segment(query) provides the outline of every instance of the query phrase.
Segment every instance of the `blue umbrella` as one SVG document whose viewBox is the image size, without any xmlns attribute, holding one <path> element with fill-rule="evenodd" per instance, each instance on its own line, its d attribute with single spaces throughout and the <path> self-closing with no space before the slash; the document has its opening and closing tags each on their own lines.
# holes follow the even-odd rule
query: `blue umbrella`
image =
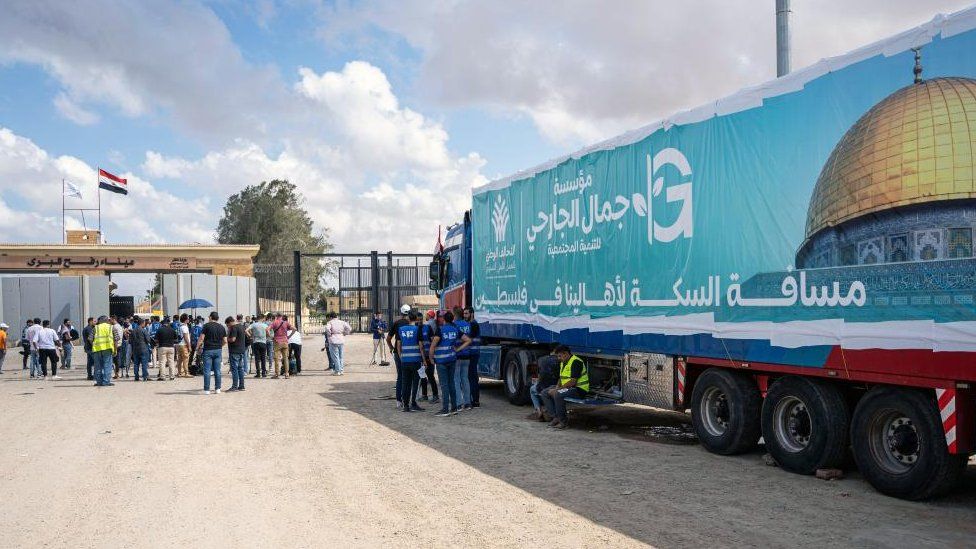
<svg viewBox="0 0 976 549">
<path fill-rule="evenodd" d="M 204 299 L 191 299 L 180 304 L 178 308 L 182 310 L 185 309 L 210 308 L 214 305 L 208 301 Z"/>
</svg>

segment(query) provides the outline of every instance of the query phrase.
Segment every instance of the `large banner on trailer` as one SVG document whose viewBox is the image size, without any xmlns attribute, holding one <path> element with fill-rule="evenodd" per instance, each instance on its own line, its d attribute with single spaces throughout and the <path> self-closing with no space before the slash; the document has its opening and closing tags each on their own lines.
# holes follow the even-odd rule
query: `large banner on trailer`
<svg viewBox="0 0 976 549">
<path fill-rule="evenodd" d="M 525 322 L 551 329 L 581 328 L 669 334 L 710 333 L 724 338 L 761 339 L 783 347 L 840 343 L 855 348 L 976 349 L 976 267 L 973 238 L 976 227 L 976 32 L 946 25 L 918 49 L 898 40 L 812 79 L 783 94 L 783 80 L 713 104 L 711 112 L 690 123 L 664 124 L 523 176 L 497 182 L 474 194 L 473 217 L 474 305 L 488 321 Z"/>
</svg>

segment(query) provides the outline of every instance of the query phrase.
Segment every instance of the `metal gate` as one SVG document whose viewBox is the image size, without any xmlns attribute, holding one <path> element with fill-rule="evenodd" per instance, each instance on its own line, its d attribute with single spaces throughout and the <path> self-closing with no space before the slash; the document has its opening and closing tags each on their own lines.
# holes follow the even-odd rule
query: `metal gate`
<svg viewBox="0 0 976 549">
<path fill-rule="evenodd" d="M 294 319 L 296 299 L 294 273 L 295 267 L 291 264 L 254 264 L 254 276 L 256 281 L 257 299 L 257 312 L 261 314 L 272 312 L 284 314 Z"/>
<path fill-rule="evenodd" d="M 319 254 L 305 254 L 295 253 L 292 288 L 296 293 L 296 304 L 302 301 L 300 284 L 302 259 L 328 259 L 334 264 L 336 275 L 336 295 L 332 296 L 333 304 L 326 307 L 331 308 L 357 332 L 366 332 L 373 313 L 380 312 L 389 323 L 398 316 L 400 306 L 409 301 L 411 306 L 427 305 L 433 307 L 436 302 L 433 291 L 428 288 L 428 267 L 431 256 L 427 254 L 397 254 L 390 252 L 383 254 L 374 251 L 367 253 L 341 254 L 337 253 Z M 299 323 L 306 319 L 304 310 L 296 317 Z M 313 315 L 325 311 L 308 312 Z"/>
</svg>

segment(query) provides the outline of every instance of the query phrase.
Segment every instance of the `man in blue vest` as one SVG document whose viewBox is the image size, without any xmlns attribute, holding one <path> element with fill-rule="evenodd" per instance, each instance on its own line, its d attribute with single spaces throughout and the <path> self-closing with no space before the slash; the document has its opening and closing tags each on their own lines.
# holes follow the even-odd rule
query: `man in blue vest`
<svg viewBox="0 0 976 549">
<path fill-rule="evenodd" d="M 408 315 L 408 323 L 398 326 L 396 349 L 399 359 L 399 366 L 401 370 L 401 388 L 402 412 L 424 411 L 417 403 L 417 391 L 419 387 L 419 371 L 424 360 L 421 336 L 421 329 L 418 325 L 418 314 L 412 311 Z"/>
<path fill-rule="evenodd" d="M 453 378 L 460 374 L 460 368 L 457 364 L 457 353 L 465 350 L 471 343 L 470 338 L 461 332 L 455 323 L 453 314 L 449 311 L 442 315 L 440 324 L 431 341 L 430 351 L 433 355 L 443 392 L 442 409 L 435 416 L 440 417 L 445 417 L 456 414 L 463 409 L 461 398 Z"/>
<path fill-rule="evenodd" d="M 576 355 L 565 345 L 560 345 L 555 348 L 554 353 L 560 361 L 559 370 L 559 383 L 542 393 L 542 399 L 549 414 L 554 417 L 549 426 L 561 429 L 565 429 L 568 425 L 565 401 L 566 398 L 584 398 L 589 390 L 588 369 L 582 359 Z"/>
</svg>

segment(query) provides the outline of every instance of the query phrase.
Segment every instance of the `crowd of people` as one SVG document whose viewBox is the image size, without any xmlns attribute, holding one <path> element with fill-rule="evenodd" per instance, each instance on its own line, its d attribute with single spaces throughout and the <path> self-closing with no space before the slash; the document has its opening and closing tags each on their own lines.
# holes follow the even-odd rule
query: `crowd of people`
<svg viewBox="0 0 976 549">
<path fill-rule="evenodd" d="M 22 370 L 29 370 L 30 379 L 60 380 L 57 368 L 72 369 L 75 346 L 81 346 L 86 354 L 87 379 L 99 387 L 112 386 L 119 380 L 150 381 L 150 368 L 158 370 L 154 380 L 163 381 L 184 377 L 203 376 L 203 394 L 220 394 L 222 389 L 222 370 L 225 346 L 232 380 L 230 391 L 245 391 L 245 376 L 253 373 L 254 378 L 287 378 L 301 373 L 302 333 L 282 314 L 228 316 L 221 322 L 218 312 L 212 312 L 207 319 L 184 314 L 171 316 L 131 317 L 102 316 L 88 318 L 85 326 L 79 332 L 67 318 L 54 330 L 49 320 L 27 319 L 19 343 L 23 360 Z M 0 373 L 2 373 L 7 350 L 14 347 L 7 337 L 9 325 L 0 323 Z"/>
<path fill-rule="evenodd" d="M 227 348 L 227 363 L 233 380 L 229 391 L 245 391 L 245 377 L 287 379 L 302 372 L 302 333 L 282 314 L 227 317 L 221 322 L 218 312 L 211 312 L 208 319 L 186 315 L 117 318 L 113 316 L 90 317 L 80 333 L 67 318 L 54 330 L 49 320 L 33 319 L 26 322 L 20 342 L 23 366 L 31 378 L 59 380 L 58 362 L 63 369 L 71 369 L 74 346 L 81 344 L 87 356 L 87 376 L 97 387 L 113 386 L 117 380 L 130 378 L 130 370 L 134 381 L 150 381 L 150 369 L 157 369 L 156 381 L 201 375 L 203 379 L 203 394 L 221 394 L 223 350 Z M 401 412 L 422 412 L 421 402 L 441 405 L 434 415 L 448 417 L 480 407 L 479 375 L 477 369 L 481 346 L 480 327 L 472 308 L 420 313 L 403 304 L 400 317 L 390 327 L 377 311 L 369 326 L 373 339 L 372 365 L 388 365 L 386 353 L 388 349 L 396 364 L 396 406 Z M 583 398 L 590 389 L 586 364 L 562 344 L 537 362 L 538 377 L 529 392 L 534 409 L 527 419 L 546 422 L 554 428 L 567 427 L 566 398 Z M 323 336 L 332 375 L 344 375 L 343 347 L 352 327 L 330 312 Z M 7 349 L 11 347 L 7 337 L 9 326 L 0 322 L 0 370 L 2 374 Z"/>
</svg>

